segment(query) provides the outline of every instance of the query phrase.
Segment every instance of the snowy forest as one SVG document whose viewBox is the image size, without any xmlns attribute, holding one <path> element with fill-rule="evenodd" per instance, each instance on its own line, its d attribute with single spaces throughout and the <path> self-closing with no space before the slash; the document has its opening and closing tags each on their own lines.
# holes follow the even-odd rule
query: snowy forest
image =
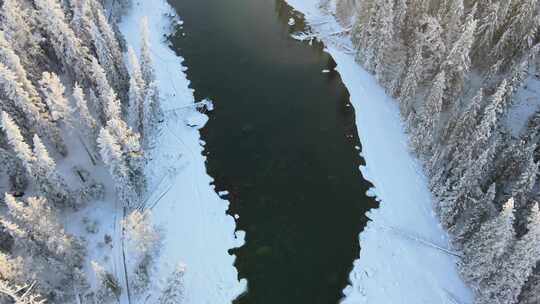
<svg viewBox="0 0 540 304">
<path fill-rule="evenodd" d="M 136 51 L 122 39 L 116 24 L 125 9 L 130 5 L 129 1 L 67 0 L 2 0 L 0 14 L 0 150 L 2 202 L 0 209 L 0 303 L 115 303 L 126 285 L 131 296 L 141 295 L 148 286 L 153 260 L 160 250 L 160 230 L 152 222 L 141 202 L 147 189 L 143 170 L 152 146 L 152 136 L 158 131 L 161 118 L 158 92 L 155 81 L 147 21 L 140 20 L 141 49 Z M 100 204 L 122 216 L 112 233 L 103 235 L 97 220 L 88 216 Z M 180 266 L 171 276 L 171 284 L 164 289 L 159 303 L 177 303 L 181 288 L 182 270 Z M 116 265 L 115 258 L 123 255 L 123 265 Z M 102 257 L 94 260 L 88 257 Z"/>
<path fill-rule="evenodd" d="M 151 276 L 163 240 L 162 229 L 153 223 L 144 202 L 150 193 L 144 167 L 150 160 L 164 117 L 153 59 L 148 20 L 144 18 L 139 22 L 140 47 L 136 49 L 126 43 L 117 25 L 124 13 L 133 4 L 130 0 L 0 0 L 0 299 L 0 303 L 34 304 L 39 303 L 120 303 L 121 296 L 142 297 L 151 286 Z M 336 0 L 336 16 L 354 41 L 356 61 L 374 75 L 386 92 L 398 101 L 403 123 L 409 136 L 410 149 L 422 162 L 434 200 L 434 209 L 442 225 L 450 234 L 452 246 L 459 254 L 458 268 L 462 278 L 473 289 L 477 304 L 540 303 L 540 107 L 537 99 L 540 93 L 540 1 L 534 0 Z M 181 303 L 184 297 L 184 265 L 174 266 L 155 300 L 156 304 Z M 335 4 L 329 0 L 321 0 L 321 7 Z"/>
<path fill-rule="evenodd" d="M 336 5 L 336 16 L 350 31 L 357 50 L 356 60 L 373 74 L 389 95 L 398 98 L 401 115 L 409 136 L 411 148 L 424 165 L 435 200 L 434 207 L 444 228 L 449 231 L 453 245 L 462 254 L 458 269 L 475 294 L 475 303 L 540 303 L 540 226 L 538 169 L 540 158 L 540 111 L 537 103 L 531 102 L 539 92 L 540 74 L 538 56 L 540 49 L 540 3 L 535 0 L 357 0 L 339 0 Z"/>
</svg>

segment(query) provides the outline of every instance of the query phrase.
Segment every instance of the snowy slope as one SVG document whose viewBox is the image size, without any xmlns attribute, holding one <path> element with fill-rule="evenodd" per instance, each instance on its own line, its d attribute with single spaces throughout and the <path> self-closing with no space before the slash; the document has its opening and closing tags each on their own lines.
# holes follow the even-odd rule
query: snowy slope
<svg viewBox="0 0 540 304">
<path fill-rule="evenodd" d="M 229 203 L 218 196 L 211 185 L 212 179 L 206 174 L 205 159 L 198 129 L 206 122 L 207 117 L 194 110 L 193 91 L 188 88 L 189 83 L 181 65 L 183 59 L 175 55 L 163 39 L 173 21 L 174 12 L 165 0 L 134 1 L 133 6 L 120 24 L 120 28 L 128 43 L 138 51 L 140 45 L 139 24 L 142 17 L 147 16 L 149 20 L 152 52 L 163 108 L 166 118 L 161 127 L 161 133 L 156 140 L 154 149 L 150 151 L 152 159 L 147 168 L 150 184 L 149 189 L 150 195 L 145 205 L 152 210 L 153 221 L 163 229 L 165 237 L 153 281 L 157 285 L 162 285 L 164 280 L 173 271 L 176 264 L 181 263 L 185 264 L 185 304 L 212 304 L 229 303 L 245 289 L 245 281 L 239 281 L 237 271 L 233 265 L 235 257 L 228 253 L 229 249 L 243 245 L 243 233 L 235 233 L 235 220 L 226 213 Z M 150 297 L 155 299 L 160 286 L 154 286 L 150 292 Z"/>
<path fill-rule="evenodd" d="M 363 149 L 362 153 L 367 165 L 361 169 L 363 176 L 375 185 L 371 191 L 381 203 L 380 208 L 367 213 L 372 220 L 360 235 L 360 258 L 354 262 L 354 268 L 350 275 L 350 284 L 344 291 L 343 303 L 349 304 L 368 303 L 373 304 L 472 303 L 472 294 L 460 279 L 456 267 L 456 258 L 444 249 L 449 247 L 447 234 L 440 226 L 432 208 L 432 200 L 422 168 L 410 153 L 396 101 L 388 97 L 372 76 L 360 67 L 354 60 L 353 47 L 347 35 L 339 35 L 342 29 L 331 14 L 320 9 L 316 0 L 286 0 L 289 4 L 304 15 L 315 36 L 322 40 L 337 64 L 338 71 L 351 96 L 350 100 L 356 111 L 356 122 Z M 294 35 L 298 37 L 312 37 L 309 35 Z"/>
</svg>

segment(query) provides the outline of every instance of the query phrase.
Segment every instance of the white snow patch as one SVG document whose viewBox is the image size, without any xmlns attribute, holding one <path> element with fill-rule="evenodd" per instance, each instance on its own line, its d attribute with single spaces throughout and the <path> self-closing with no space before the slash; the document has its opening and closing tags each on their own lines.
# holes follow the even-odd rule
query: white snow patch
<svg viewBox="0 0 540 304">
<path fill-rule="evenodd" d="M 168 16 L 175 15 L 174 11 L 165 0 L 136 2 L 120 24 L 120 28 L 126 39 L 128 44 L 138 50 L 140 46 L 139 24 L 142 17 L 147 15 L 150 27 L 152 52 L 163 109 L 166 115 L 160 134 L 156 140 L 154 150 L 146 152 L 151 154 L 151 160 L 147 167 L 150 194 L 146 201 L 146 207 L 152 209 L 153 221 L 163 229 L 165 237 L 152 281 L 154 285 L 146 296 L 139 298 L 138 302 L 155 303 L 163 282 L 179 262 L 185 264 L 187 269 L 184 277 L 185 289 L 185 304 L 229 304 L 240 294 L 246 290 L 246 280 L 238 280 L 238 273 L 234 266 L 235 256 L 228 253 L 228 249 L 243 246 L 245 234 L 241 231 L 235 231 L 235 221 L 233 217 L 226 214 L 230 202 L 220 198 L 210 184 L 213 179 L 206 174 L 205 159 L 202 155 L 203 149 L 198 128 L 203 126 L 208 118 L 196 110 L 193 90 L 188 88 L 189 83 L 184 72 L 188 69 L 182 66 L 183 59 L 175 55 L 164 38 L 174 24 Z M 189 127 L 186 122 L 197 126 L 197 128 Z"/>
<path fill-rule="evenodd" d="M 195 112 L 190 113 L 184 120 L 186 125 L 193 128 L 200 129 L 204 127 L 208 120 L 208 116 L 195 111 Z"/>
<path fill-rule="evenodd" d="M 295 19 L 291 17 L 290 19 L 289 17 L 288 25 L 291 26 L 295 25 L 296 23 Z"/>
<path fill-rule="evenodd" d="M 314 34 L 325 43 L 327 52 L 336 60 L 338 71 L 351 96 L 351 102 L 356 112 L 356 123 L 362 146 L 362 153 L 367 165 L 360 168 L 364 178 L 372 182 L 376 189 L 370 189 L 381 203 L 380 208 L 371 210 L 367 215 L 371 220 L 360 236 L 360 256 L 350 274 L 350 285 L 345 288 L 343 304 L 380 303 L 404 304 L 417 303 L 466 303 L 472 302 L 472 293 L 459 277 L 456 266 L 456 258 L 440 249 L 449 247 L 447 234 L 440 226 L 432 208 L 432 198 L 427 186 L 427 181 L 418 162 L 409 152 L 407 136 L 404 131 L 396 101 L 386 95 L 374 78 L 354 61 L 354 48 L 349 37 L 330 34 L 344 31 L 330 13 L 320 11 L 317 1 L 301 0 L 286 0 L 297 10 L 303 13 Z M 296 38 L 312 38 L 307 35 L 296 34 Z"/>
</svg>

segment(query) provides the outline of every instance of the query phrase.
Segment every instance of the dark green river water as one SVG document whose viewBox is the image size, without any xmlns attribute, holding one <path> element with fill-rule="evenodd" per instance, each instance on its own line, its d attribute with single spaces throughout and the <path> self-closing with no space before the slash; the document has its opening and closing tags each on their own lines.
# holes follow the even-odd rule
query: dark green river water
<svg viewBox="0 0 540 304">
<path fill-rule="evenodd" d="M 348 93 L 337 72 L 322 73 L 322 69 L 333 69 L 335 63 L 322 49 L 322 44 L 294 41 L 289 34 L 304 28 L 301 17 L 281 0 L 169 0 L 185 23 L 171 39 L 175 49 L 183 57 L 197 100 L 208 97 L 215 101 L 215 108 L 203 133 L 208 155 L 208 172 L 216 181 L 216 190 L 229 190 L 230 213 L 239 215 L 237 228 L 246 231 L 246 244 L 233 252 L 237 257 L 236 265 L 241 277 L 248 279 L 248 292 L 236 300 L 237 304 L 326 304 L 338 302 L 352 266 L 359 253 L 358 235 L 366 223 L 365 212 L 377 204 L 364 194 L 370 186 L 362 177 L 357 167 L 363 162 L 354 146 L 360 146 L 354 123 L 354 110 L 348 104 Z M 288 23 L 290 17 L 297 19 L 292 28 Z"/>
</svg>

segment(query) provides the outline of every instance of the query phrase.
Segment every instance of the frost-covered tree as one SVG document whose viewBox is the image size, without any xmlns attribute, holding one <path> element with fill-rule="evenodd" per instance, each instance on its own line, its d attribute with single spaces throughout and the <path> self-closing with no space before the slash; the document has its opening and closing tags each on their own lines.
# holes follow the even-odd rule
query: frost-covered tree
<svg viewBox="0 0 540 304">
<path fill-rule="evenodd" d="M 0 64 L 0 87 L 2 87 L 6 97 L 10 100 L 12 107 L 0 103 L 0 108 L 15 117 L 22 115 L 22 118 L 17 120 L 18 124 L 25 130 L 31 130 L 35 129 L 39 134 L 50 139 L 54 144 L 57 151 L 63 155 L 67 155 L 67 150 L 57 127 L 47 120 L 42 117 L 40 112 L 40 108 L 25 90 L 20 82 L 18 82 L 17 77 L 11 70 L 1 63 Z"/>
<path fill-rule="evenodd" d="M 437 18 L 429 16 L 425 16 L 421 22 L 419 28 L 421 29 L 416 32 L 416 42 L 422 51 L 423 55 L 422 73 L 424 77 L 429 79 L 435 75 L 446 53 L 446 45 L 443 40 L 443 30 Z"/>
<path fill-rule="evenodd" d="M 129 97 L 128 118 L 128 122 L 131 127 L 137 130 L 141 131 L 141 120 L 142 116 L 141 113 L 143 101 L 142 90 L 139 86 L 135 78 L 131 77 L 130 80 Z"/>
<path fill-rule="evenodd" d="M 85 281 L 82 275 L 82 263 L 85 253 L 83 245 L 81 241 L 65 232 L 55 213 L 45 199 L 37 197 L 29 197 L 25 204 L 17 201 L 13 196 L 6 194 L 5 201 L 12 221 L 2 217 L 2 223 L 10 235 L 15 238 L 16 252 L 25 252 L 21 255 L 24 272 L 23 277 L 16 284 L 24 284 L 31 280 L 39 280 L 38 291 L 42 294 L 52 296 L 56 301 L 68 302 L 74 297 L 73 293 L 75 288 L 85 285 Z M 49 275 L 54 272 L 54 276 Z"/>
<path fill-rule="evenodd" d="M 474 42 L 474 35 L 477 25 L 477 20 L 473 18 L 472 12 L 470 18 L 466 18 L 468 19 L 463 27 L 462 34 L 449 50 L 447 57 L 443 64 L 444 69 L 448 71 L 448 78 L 452 80 L 449 86 L 452 92 L 452 96 L 456 96 L 461 93 L 464 85 L 465 74 L 469 71 L 471 65 L 470 60 L 470 54 L 473 42 Z M 454 0 L 458 2 L 463 0 Z"/>
<path fill-rule="evenodd" d="M 123 220 L 123 225 L 130 248 L 132 248 L 132 263 L 133 275 L 130 284 L 136 292 L 140 293 L 148 286 L 150 278 L 149 274 L 150 270 L 150 265 L 155 256 L 159 251 L 161 238 L 159 230 L 151 223 L 151 215 L 149 211 L 141 212 L 138 210 L 134 210 Z"/>
<path fill-rule="evenodd" d="M 51 118 L 54 122 L 59 122 L 61 121 L 67 124 L 73 121 L 70 116 L 71 111 L 68 99 L 64 96 L 65 90 L 63 85 L 58 76 L 54 73 L 45 72 L 42 74 L 42 78 L 39 82 L 41 91 L 45 99 Z"/>
<path fill-rule="evenodd" d="M 121 202 L 126 205 L 134 205 L 136 198 L 135 190 L 129 177 L 129 169 L 122 151 L 122 147 L 115 136 L 109 132 L 109 128 L 102 128 L 97 140 L 100 150 L 100 154 L 103 161 L 108 167 L 111 174 L 115 182 L 115 187 L 117 191 L 117 195 Z"/>
<path fill-rule="evenodd" d="M 535 271 L 529 278 L 520 296 L 520 303 L 525 304 L 535 304 L 540 302 L 540 280 L 539 265 L 537 264 Z"/>
<path fill-rule="evenodd" d="M 522 287 L 529 277 L 540 258 L 540 212 L 537 204 L 534 204 L 532 209 L 528 218 L 527 232 L 521 239 L 517 241 L 513 249 L 502 262 L 490 280 L 483 285 L 481 290 L 479 290 L 478 303 L 517 303 Z"/>
<path fill-rule="evenodd" d="M 421 50 L 417 49 L 414 56 L 410 60 L 406 76 L 402 84 L 401 91 L 400 102 L 400 107 L 402 115 L 408 116 L 411 110 L 412 104 L 412 100 L 416 94 L 419 83 L 422 78 L 421 72 L 422 66 L 422 57 Z"/>
<path fill-rule="evenodd" d="M 151 213 L 148 211 L 142 212 L 135 210 L 130 213 L 123 222 L 124 229 L 126 230 L 126 234 L 129 241 L 134 250 L 143 255 L 154 253 L 158 248 L 160 244 L 160 232 L 152 225 L 151 218 Z"/>
<path fill-rule="evenodd" d="M 39 168 L 39 174 L 43 174 L 49 176 L 53 174 L 56 168 L 56 164 L 54 160 L 50 157 L 48 152 L 45 146 L 42 142 L 38 135 L 34 135 L 33 139 L 34 147 L 33 151 L 34 153 L 36 163 L 36 168 Z"/>
<path fill-rule="evenodd" d="M 153 66 L 153 62 L 151 54 L 151 48 L 149 27 L 148 18 L 144 16 L 141 21 L 140 29 L 141 35 L 141 69 L 143 78 L 146 84 L 149 84 L 155 81 L 155 72 Z"/>
<path fill-rule="evenodd" d="M 142 123 L 143 115 L 142 117 L 143 106 L 147 84 L 145 82 L 142 75 L 141 67 L 133 49 L 130 46 L 128 49 L 128 56 L 130 64 L 131 70 L 130 80 L 129 97 L 128 119 L 129 125 L 137 130 L 141 131 Z"/>
<path fill-rule="evenodd" d="M 24 59 L 22 61 L 27 63 L 29 67 L 33 64 L 39 62 L 43 55 L 40 44 L 43 39 L 34 28 L 35 24 L 35 19 L 30 10 L 23 6 L 23 2 L 16 0 L 4 0 L 3 3 L 2 10 L 0 10 L 0 19 L 7 39 L 12 45 L 14 51 Z"/>
<path fill-rule="evenodd" d="M 121 104 L 116 93 L 110 84 L 107 78 L 104 70 L 95 57 L 92 61 L 92 72 L 94 79 L 97 95 L 100 103 L 99 107 L 101 112 L 101 118 L 103 122 L 105 122 L 113 118 L 122 118 L 122 113 Z"/>
<path fill-rule="evenodd" d="M 462 272 L 466 280 L 474 284 L 474 286 L 481 286 L 482 281 L 488 279 L 497 269 L 500 261 L 499 260 L 513 243 L 515 239 L 515 235 L 513 226 L 514 218 L 514 200 L 510 199 L 503 207 L 502 211 L 494 218 L 484 223 L 481 227 L 478 232 L 474 234 L 470 240 L 466 241 L 463 250 L 466 256 L 461 263 Z"/>
<path fill-rule="evenodd" d="M 437 128 L 437 123 L 439 122 L 440 116 L 442 112 L 443 104 L 444 92 L 446 88 L 446 75 L 444 71 L 440 71 L 435 78 L 434 83 L 429 94 L 428 95 L 425 102 L 426 116 L 431 129 Z"/>
<path fill-rule="evenodd" d="M 46 300 L 40 295 L 33 292 L 33 285 L 25 285 L 21 286 L 15 285 L 5 280 L 0 280 L 0 301 L 5 301 L 5 303 L 24 304 L 45 304 Z"/>
<path fill-rule="evenodd" d="M 449 45 L 456 40 L 459 33 L 461 29 L 461 21 L 465 11 L 464 4 L 464 0 L 448 0 L 439 2 L 441 3 L 439 13 L 442 25 L 445 29 L 445 40 Z"/>
<path fill-rule="evenodd" d="M 25 276 L 24 271 L 25 273 L 23 258 L 19 257 L 14 258 L 0 251 L 0 276 L 4 279 L 12 282 L 23 281 Z M 10 195 L 7 199 L 13 199 Z"/>
<path fill-rule="evenodd" d="M 70 0 L 69 3 L 72 14 L 70 22 L 71 27 L 78 38 L 80 38 L 82 43 L 89 47 L 91 43 L 95 43 L 92 34 L 96 26 L 94 21 L 92 17 L 92 13 L 90 3 L 94 0 Z"/>
<path fill-rule="evenodd" d="M 92 1 L 92 5 L 97 27 L 95 32 L 96 48 L 98 52 L 98 57 L 105 70 L 112 85 L 117 92 L 124 92 L 127 88 L 127 83 L 128 75 L 126 67 L 124 63 L 124 56 L 120 46 L 119 40 L 116 36 L 114 31 L 104 14 L 105 13 L 101 5 L 95 1 Z"/>
<path fill-rule="evenodd" d="M 31 97 L 19 81 L 17 75 L 12 70 L 2 63 L 0 61 L 0 86 L 2 89 L 5 97 L 9 99 L 12 103 L 13 107 L 10 112 L 13 114 L 14 109 L 16 109 L 23 115 L 25 120 L 30 124 L 42 124 L 40 113 L 40 108 Z M 29 128 L 29 126 L 24 126 L 25 128 Z"/>
<path fill-rule="evenodd" d="M 75 107 L 72 115 L 77 117 L 75 119 L 78 129 L 88 138 L 94 142 L 97 134 L 97 123 L 96 121 L 90 112 L 84 93 L 81 87 L 76 83 L 73 89 L 73 93 L 72 95 L 75 102 Z"/>
<path fill-rule="evenodd" d="M 388 72 L 393 65 L 389 64 L 393 55 L 394 56 L 393 52 L 395 52 L 393 42 L 393 30 L 394 12 L 393 8 L 394 2 L 393 0 L 379 0 L 379 28 L 378 39 L 381 44 L 380 46 L 380 50 L 377 54 L 375 60 L 375 74 L 380 82 L 387 84 L 396 76 Z"/>
<path fill-rule="evenodd" d="M 507 84 L 506 80 L 503 80 L 497 89 L 494 95 L 491 97 L 491 101 L 485 109 L 483 116 L 480 122 L 479 126 L 474 135 L 476 141 L 480 148 L 484 145 L 491 136 L 495 130 L 496 130 L 501 116 L 505 110 L 506 106 L 506 100 L 505 96 L 507 89 Z"/>
<path fill-rule="evenodd" d="M 35 4 L 38 10 L 42 26 L 47 34 L 57 57 L 61 60 L 63 67 L 77 77 L 80 82 L 89 78 L 90 74 L 88 70 L 89 50 L 83 46 L 81 42 L 67 22 L 65 13 L 58 0 L 34 0 Z"/>
<path fill-rule="evenodd" d="M 131 70 L 131 79 L 135 80 L 138 87 L 143 91 L 146 89 L 146 83 L 143 77 L 142 69 L 136 54 L 132 46 L 128 47 L 128 57 Z"/>
<path fill-rule="evenodd" d="M 158 128 L 158 124 L 162 118 L 162 114 L 159 101 L 159 92 L 157 82 L 153 82 L 149 84 L 144 101 L 143 107 L 142 128 L 141 132 L 142 132 L 145 147 L 148 147 L 150 139 L 155 135 Z"/>
<path fill-rule="evenodd" d="M 19 57 L 12 48 L 12 44 L 7 41 L 5 35 L 4 31 L 0 31 L 0 61 L 14 73 L 17 77 L 18 82 L 20 82 L 22 86 L 32 100 L 33 104 L 41 108 L 40 103 L 39 96 L 37 91 L 34 86 L 28 78 L 28 76 L 24 66 L 23 66 Z"/>
<path fill-rule="evenodd" d="M 158 304 L 182 304 L 185 298 L 184 283 L 184 274 L 186 270 L 184 265 L 180 263 L 176 266 L 174 270 L 168 278 L 165 287 L 162 291 L 160 296 L 158 300 Z"/>
<path fill-rule="evenodd" d="M 15 156 L 15 153 L 7 148 L 0 147 L 0 167 L 5 175 L 9 176 L 10 185 L 11 191 L 20 192 L 24 190 L 28 185 L 28 181 L 25 170 L 20 159 Z"/>
<path fill-rule="evenodd" d="M 52 202 L 58 206 L 68 206 L 73 204 L 73 199 L 65 182 L 62 177 L 57 173 L 55 161 L 50 157 L 48 152 L 38 135 L 34 135 L 33 139 L 34 147 L 33 153 L 34 155 L 34 161 L 32 171 L 32 176 L 37 183 L 40 189 L 40 192 Z"/>
<path fill-rule="evenodd" d="M 33 174 L 33 167 L 34 157 L 32 152 L 30 148 L 25 141 L 21 133 L 19 128 L 6 112 L 2 112 L 1 116 L 2 124 L 2 129 L 6 135 L 8 141 L 15 154 L 21 161 L 28 174 Z"/>
<path fill-rule="evenodd" d="M 95 293 L 95 300 L 99 303 L 107 303 L 117 299 L 121 292 L 121 289 L 117 280 L 111 272 L 107 272 L 105 268 L 97 262 L 91 260 L 91 266 L 95 276 L 97 282 L 99 282 L 98 288 Z"/>
</svg>

